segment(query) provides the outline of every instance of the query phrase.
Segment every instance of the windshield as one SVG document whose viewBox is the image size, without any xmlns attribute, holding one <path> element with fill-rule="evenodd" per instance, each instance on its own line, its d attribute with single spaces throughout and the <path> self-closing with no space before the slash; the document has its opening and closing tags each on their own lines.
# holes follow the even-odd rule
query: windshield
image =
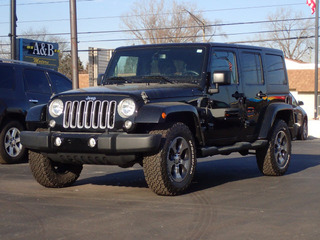
<svg viewBox="0 0 320 240">
<path fill-rule="evenodd" d="M 197 84 L 201 81 L 203 69 L 203 65 L 205 56 L 205 47 L 189 46 L 179 47 L 167 46 L 166 47 L 140 48 L 125 49 L 117 51 L 116 52 L 112 60 L 106 73 L 104 82 L 105 84 L 112 83 L 151 82 L 156 82 L 172 84 L 177 83 L 193 83 Z"/>
</svg>

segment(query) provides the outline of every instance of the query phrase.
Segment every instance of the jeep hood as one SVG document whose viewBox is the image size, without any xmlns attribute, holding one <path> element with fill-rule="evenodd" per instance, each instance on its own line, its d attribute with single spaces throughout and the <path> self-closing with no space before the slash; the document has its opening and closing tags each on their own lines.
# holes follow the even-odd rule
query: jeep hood
<svg viewBox="0 0 320 240">
<path fill-rule="evenodd" d="M 197 85 L 193 84 L 150 84 L 141 83 L 137 84 L 110 85 L 109 85 L 72 90 L 62 93 L 58 94 L 57 96 L 79 96 L 79 95 L 88 97 L 93 96 L 109 95 L 126 96 L 130 96 L 136 98 L 141 99 L 141 94 L 147 96 L 148 100 L 153 100 L 166 98 L 180 98 L 191 97 L 199 95 L 202 95 L 202 91 Z"/>
</svg>

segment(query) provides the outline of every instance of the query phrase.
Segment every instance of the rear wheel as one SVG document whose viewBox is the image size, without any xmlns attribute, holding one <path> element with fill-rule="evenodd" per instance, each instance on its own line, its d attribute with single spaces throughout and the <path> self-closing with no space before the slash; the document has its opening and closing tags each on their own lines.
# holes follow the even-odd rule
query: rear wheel
<svg viewBox="0 0 320 240">
<path fill-rule="evenodd" d="M 69 186 L 73 184 L 79 177 L 82 170 L 82 165 L 63 164 L 63 163 L 54 162 L 45 156 L 39 153 L 29 151 L 29 164 L 33 175 L 37 182 L 46 187 L 53 188 L 60 188 Z"/>
<path fill-rule="evenodd" d="M 269 140 L 269 143 L 267 147 L 257 150 L 256 155 L 258 167 L 261 172 L 265 175 L 274 176 L 279 176 L 285 174 L 289 166 L 291 155 L 291 142 L 290 133 L 288 129 L 287 124 L 282 120 L 277 120 L 272 128 Z"/>
<path fill-rule="evenodd" d="M 147 184 L 154 192 L 160 195 L 174 195 L 179 194 L 186 190 L 190 184 L 193 178 L 196 166 L 196 157 L 194 140 L 191 132 L 185 124 L 181 123 L 176 123 L 167 129 L 151 131 L 150 134 L 162 134 L 163 138 L 163 141 L 160 152 L 154 155 L 145 157 L 143 160 L 143 168 Z"/>
<path fill-rule="evenodd" d="M 27 155 L 25 148 L 23 146 L 20 141 L 20 132 L 24 130 L 24 126 L 18 121 L 13 120 L 15 121 L 8 121 L 3 125 L 5 126 L 1 129 L 0 136 L 0 163 L 7 164 L 21 162 L 25 160 Z"/>
</svg>

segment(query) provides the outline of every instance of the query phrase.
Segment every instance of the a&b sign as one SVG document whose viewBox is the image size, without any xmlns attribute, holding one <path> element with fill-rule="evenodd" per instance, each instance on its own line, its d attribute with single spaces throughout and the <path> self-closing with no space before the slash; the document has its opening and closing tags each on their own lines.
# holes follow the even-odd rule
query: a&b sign
<svg viewBox="0 0 320 240">
<path fill-rule="evenodd" d="M 59 65 L 59 54 L 58 43 L 53 43 L 33 40 L 27 39 L 17 39 L 18 43 L 17 45 L 18 47 L 18 52 L 17 50 L 18 58 L 19 60 L 24 61 L 30 62 L 34 63 L 57 70 Z"/>
</svg>

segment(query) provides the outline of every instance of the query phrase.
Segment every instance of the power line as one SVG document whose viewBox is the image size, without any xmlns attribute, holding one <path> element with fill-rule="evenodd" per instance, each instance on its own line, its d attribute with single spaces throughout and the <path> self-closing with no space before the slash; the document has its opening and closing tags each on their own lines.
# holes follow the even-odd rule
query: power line
<svg viewBox="0 0 320 240">
<path fill-rule="evenodd" d="M 43 2 L 35 2 L 23 3 L 19 3 L 16 5 L 22 6 L 29 5 L 27 6 L 32 5 L 38 5 L 53 4 L 68 3 L 69 3 L 69 0 L 64 0 L 62 1 Z M 94 1 L 96 0 L 78 0 L 78 2 L 89 2 Z M 3 6 L 10 6 L 10 4 L 4 4 L 0 5 L 0 7 Z"/>
<path fill-rule="evenodd" d="M 269 30 L 267 31 L 244 32 L 237 33 L 223 34 L 219 34 L 213 36 L 215 37 L 223 36 L 225 35 L 229 36 L 240 35 L 257 34 L 274 33 L 284 31 L 282 30 Z M 140 39 L 136 38 L 123 38 L 121 39 L 109 39 L 91 40 L 79 41 L 79 43 L 90 42 L 106 42 L 125 41 L 140 41 Z M 168 37 L 156 38 L 159 39 L 168 39 L 195 38 L 201 38 L 202 36 L 197 35 L 194 35 L 190 36 L 172 37 Z M 260 42 L 267 41 L 272 41 L 270 40 L 245 40 L 247 41 L 243 41 L 231 42 L 234 43 Z M 301 37 L 296 37 L 286 38 L 282 40 L 295 40 L 299 38 L 305 39 L 306 38 L 312 38 L 310 37 L 303 36 Z M 291 32 L 298 31 L 307 30 L 311 30 L 314 28 L 310 29 L 292 29 Z M 9 44 L 0 44 L 0 46 L 7 46 L 11 44 Z M 205 35 L 205 37 L 211 37 L 211 35 Z M 151 38 L 145 38 L 145 40 L 149 40 L 153 38 Z M 60 42 L 63 43 L 70 43 L 68 42 Z"/>
<path fill-rule="evenodd" d="M 202 10 L 194 11 L 195 13 L 216 12 L 227 11 L 240 10 L 255 9 L 259 9 L 275 7 L 285 7 L 289 6 L 306 5 L 303 3 L 296 3 L 292 4 L 285 4 L 273 5 L 255 6 L 249 7 L 229 8 L 220 9 Z M 116 16 L 118 15 L 112 16 L 93 17 L 79 18 L 78 17 L 78 21 L 85 20 L 92 20 L 105 19 L 120 18 L 124 17 L 127 18 L 141 16 L 153 16 L 168 15 L 181 14 L 180 13 L 168 12 L 167 13 L 155 14 L 134 15 L 124 16 Z M 52 22 L 69 21 L 69 19 L 46 19 L 44 20 L 33 20 L 19 21 L 19 23 L 28 23 L 47 22 Z M 49 3 L 60 3 L 69 2 L 67 1 L 62 1 L 58 2 L 46 2 Z M 0 22 L 0 24 L 7 24 L 10 22 Z M 45 4 L 47 3 L 43 3 L 39 2 L 41 3 L 33 3 L 36 4 Z M 95 1 L 93 0 L 81 0 L 84 1 Z M 27 4 L 20 4 L 23 5 L 29 5 Z M 8 6 L 10 5 L 5 5 Z"/>
<path fill-rule="evenodd" d="M 266 23 L 277 22 L 296 21 L 300 21 L 314 19 L 312 18 L 295 18 L 293 19 L 269 20 L 255 21 L 244 22 L 228 23 L 209 24 L 205 26 L 208 27 L 221 27 L 226 26 L 245 25 L 259 24 Z M 98 34 L 120 33 L 135 32 L 151 31 L 172 30 L 176 29 L 178 27 L 165 27 L 163 28 L 149 28 L 125 30 L 112 30 L 98 31 L 94 31 L 78 32 L 79 35 Z M 59 35 L 61 36 L 66 35 L 70 35 L 70 33 L 45 33 L 43 34 L 21 34 L 17 36 L 22 37 L 43 36 L 54 36 Z M 199 28 L 198 24 L 197 26 L 182 26 L 178 28 L 181 28 L 187 29 L 194 28 Z M 3 35 L 2 35 L 1 37 L 8 37 Z"/>
<path fill-rule="evenodd" d="M 224 43 L 233 44 L 237 44 L 250 43 L 267 42 L 276 41 L 273 39 L 263 39 L 259 40 L 250 40 L 240 41 L 230 42 L 226 42 Z M 298 37 L 282 38 L 276 39 L 280 41 L 289 40 L 306 39 L 310 39 L 315 37 L 314 35 L 312 36 L 306 36 Z M 85 49 L 79 49 L 78 52 L 88 52 L 93 50 Z M 65 50 L 62 52 L 69 52 L 72 50 Z M 201 38 L 203 36 L 196 36 L 194 37 L 199 37 Z M 193 37 L 191 36 L 186 36 L 186 38 L 189 37 Z M 173 38 L 175 37 L 171 37 L 169 38 Z"/>
</svg>

